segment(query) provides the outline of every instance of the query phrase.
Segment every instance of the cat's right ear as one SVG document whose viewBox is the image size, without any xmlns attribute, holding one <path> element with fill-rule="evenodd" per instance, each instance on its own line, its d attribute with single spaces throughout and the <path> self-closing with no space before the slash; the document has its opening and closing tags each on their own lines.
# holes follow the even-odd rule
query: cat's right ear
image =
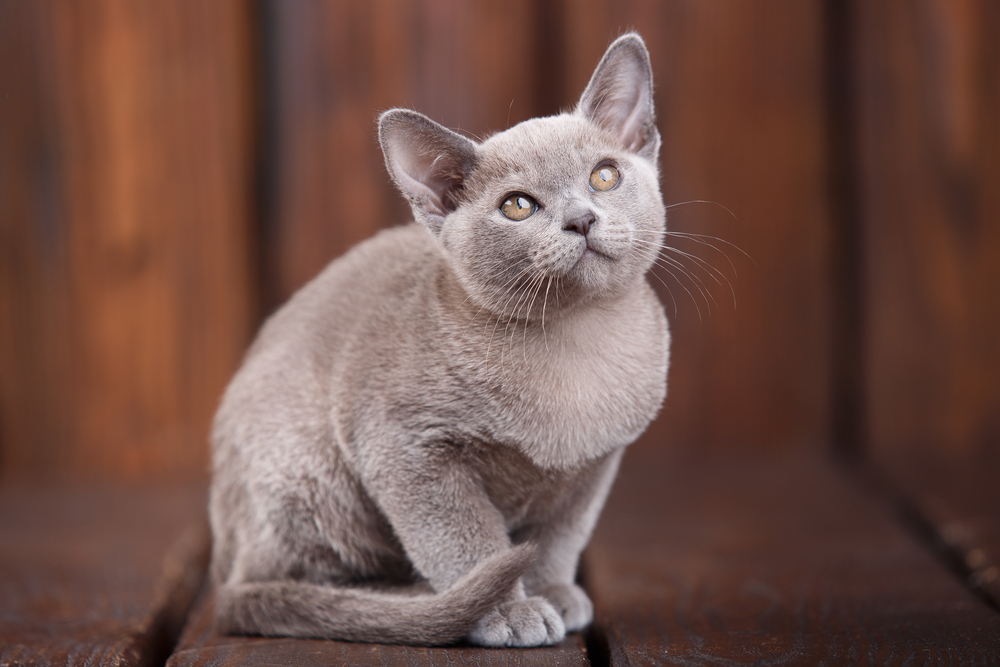
<svg viewBox="0 0 1000 667">
<path fill-rule="evenodd" d="M 388 169 L 396 184 L 410 203 L 416 219 L 425 224 L 436 234 L 440 231 L 445 217 L 457 207 L 462 185 L 474 162 L 476 146 L 471 140 L 438 124 L 420 113 L 405 109 L 393 109 L 383 113 L 379 119 L 379 139 Z"/>
</svg>

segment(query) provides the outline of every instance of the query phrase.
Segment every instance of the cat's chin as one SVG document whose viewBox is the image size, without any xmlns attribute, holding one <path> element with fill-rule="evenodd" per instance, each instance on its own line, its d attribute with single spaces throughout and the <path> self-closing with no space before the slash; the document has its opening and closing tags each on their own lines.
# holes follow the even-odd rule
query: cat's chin
<svg viewBox="0 0 1000 667">
<path fill-rule="evenodd" d="M 570 302 L 583 303 L 615 297 L 627 289 L 626 281 L 621 281 L 621 277 L 608 270 L 608 265 L 613 261 L 596 255 L 582 259 L 566 277 L 564 283 L 567 288 L 566 296 Z"/>
<path fill-rule="evenodd" d="M 609 283 L 614 281 L 614 274 L 622 270 L 618 259 L 604 249 L 598 246 L 587 244 L 579 253 L 578 257 L 567 273 L 567 277 L 575 282 L 594 285 L 598 283 Z"/>
</svg>

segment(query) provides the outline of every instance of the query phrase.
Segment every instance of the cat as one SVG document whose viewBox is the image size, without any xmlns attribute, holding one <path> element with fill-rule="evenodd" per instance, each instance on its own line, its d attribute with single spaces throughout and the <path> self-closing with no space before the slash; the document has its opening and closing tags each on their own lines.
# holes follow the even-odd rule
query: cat
<svg viewBox="0 0 1000 667">
<path fill-rule="evenodd" d="M 611 43 L 572 113 L 531 119 L 477 143 L 411 110 L 391 109 L 379 117 L 378 136 L 391 177 L 411 205 L 415 222 L 383 231 L 333 262 L 266 322 L 224 395 L 214 423 L 210 517 L 214 538 L 211 571 L 217 587 L 215 623 L 219 632 L 427 645 L 465 641 L 484 646 L 550 646 L 591 623 L 594 605 L 575 580 L 578 563 L 614 479 L 623 450 L 641 434 L 658 412 L 665 396 L 669 335 L 664 309 L 646 278 L 665 232 L 666 211 L 658 185 L 659 134 L 655 124 L 650 60 L 641 37 L 628 33 Z"/>
</svg>

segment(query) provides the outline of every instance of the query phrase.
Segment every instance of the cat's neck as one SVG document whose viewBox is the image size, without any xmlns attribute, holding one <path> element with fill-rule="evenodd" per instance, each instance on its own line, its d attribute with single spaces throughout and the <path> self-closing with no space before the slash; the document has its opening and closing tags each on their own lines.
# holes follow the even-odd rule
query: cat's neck
<svg viewBox="0 0 1000 667">
<path fill-rule="evenodd" d="M 436 296 L 449 328 L 494 325 L 510 328 L 514 327 L 541 335 L 547 327 L 558 326 L 560 322 L 581 320 L 629 308 L 629 303 L 644 294 L 645 276 L 639 276 L 632 282 L 615 291 L 601 294 L 589 293 L 582 288 L 561 281 L 544 279 L 534 281 L 527 279 L 521 284 L 510 288 L 501 301 L 505 308 L 500 312 L 485 299 L 467 290 L 446 261 L 442 261 L 436 278 Z"/>
<path fill-rule="evenodd" d="M 551 288 L 546 296 L 544 288 L 520 295 L 521 307 L 516 314 L 495 313 L 489 310 L 466 292 L 452 272 L 445 268 L 438 274 L 435 311 L 444 340 L 451 341 L 454 358 L 481 370 L 480 379 L 504 382 L 522 380 L 524 375 L 562 373 L 564 364 L 592 359 L 596 348 L 607 353 L 628 353 L 631 348 L 642 349 L 648 342 L 635 337 L 636 319 L 648 319 L 649 310 L 662 308 L 644 276 L 639 276 L 629 288 L 619 293 L 598 298 L 555 292 Z"/>
<path fill-rule="evenodd" d="M 453 374 L 488 392 L 490 408 L 483 413 L 487 428 L 499 441 L 512 443 L 541 468 L 569 468 L 603 455 L 637 438 L 663 399 L 668 337 L 660 303 L 645 278 L 640 276 L 631 290 L 615 299 L 596 299 L 548 311 L 543 318 L 513 319 L 487 312 L 473 302 L 459 285 L 442 276 L 434 315 L 443 329 L 437 344 Z"/>
</svg>

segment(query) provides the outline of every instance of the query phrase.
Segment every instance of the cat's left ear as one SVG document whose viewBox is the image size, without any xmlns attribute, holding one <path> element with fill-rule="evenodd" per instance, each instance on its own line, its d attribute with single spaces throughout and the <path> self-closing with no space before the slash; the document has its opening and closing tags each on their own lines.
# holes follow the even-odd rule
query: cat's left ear
<svg viewBox="0 0 1000 667">
<path fill-rule="evenodd" d="M 660 137 L 655 125 L 653 94 L 652 71 L 648 52 L 641 37 L 635 33 L 629 33 L 620 37 L 610 45 L 594 72 L 578 104 L 576 113 L 585 117 L 620 139 L 627 149 L 656 161 L 660 144 Z"/>
<path fill-rule="evenodd" d="M 436 234 L 440 231 L 445 217 L 457 207 L 461 187 L 474 162 L 476 146 L 471 140 L 442 126 L 417 112 L 405 109 L 393 109 L 383 113 L 379 120 L 379 137 L 388 170 L 396 184 L 410 203 L 416 219 L 425 224 Z"/>
</svg>

